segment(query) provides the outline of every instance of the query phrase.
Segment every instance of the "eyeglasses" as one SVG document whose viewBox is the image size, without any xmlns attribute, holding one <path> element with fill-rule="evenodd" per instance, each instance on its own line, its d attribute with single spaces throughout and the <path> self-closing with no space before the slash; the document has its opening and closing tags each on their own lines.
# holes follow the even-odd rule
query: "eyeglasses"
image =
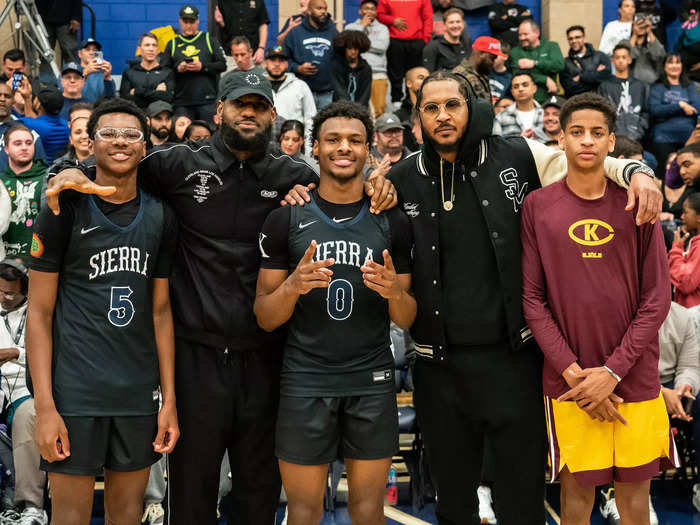
<svg viewBox="0 0 700 525">
<path fill-rule="evenodd" d="M 96 137 L 101 140 L 107 142 L 112 142 L 116 140 L 120 137 L 123 137 L 129 143 L 134 143 L 142 141 L 144 138 L 143 132 L 134 128 L 115 128 L 107 127 L 105 128 L 101 128 L 95 132 Z"/>
<path fill-rule="evenodd" d="M 459 112 L 466 103 L 466 101 L 458 99 L 450 99 L 443 103 L 439 104 L 434 102 L 427 103 L 421 108 L 421 112 L 428 117 L 435 118 L 440 114 L 442 107 L 449 114 L 453 116 Z"/>
</svg>

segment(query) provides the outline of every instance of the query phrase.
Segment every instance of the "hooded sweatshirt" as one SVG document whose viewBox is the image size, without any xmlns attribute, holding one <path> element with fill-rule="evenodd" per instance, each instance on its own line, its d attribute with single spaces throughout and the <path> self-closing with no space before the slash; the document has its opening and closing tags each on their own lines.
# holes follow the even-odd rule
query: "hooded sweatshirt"
<svg viewBox="0 0 700 525">
<path fill-rule="evenodd" d="M 624 135 L 638 141 L 643 138 L 649 125 L 648 105 L 647 101 L 648 95 L 648 88 L 643 82 L 630 76 L 626 80 L 614 76 L 599 85 L 598 93 L 606 97 L 613 103 L 617 110 L 617 121 L 615 130 L 616 134 Z"/>
<path fill-rule="evenodd" d="M 170 103 L 172 102 L 175 88 L 175 78 L 172 70 L 159 64 L 155 67 L 151 69 L 145 69 L 141 64 L 141 60 L 136 60 L 130 63 L 130 67 L 123 72 L 120 87 L 120 97 L 132 100 L 135 104 L 141 108 L 146 108 L 150 103 L 160 100 Z M 166 87 L 165 91 L 156 89 L 160 83 L 165 83 Z M 131 89 L 135 91 L 131 95 Z"/>
<path fill-rule="evenodd" d="M 432 36 L 433 26 L 433 9 L 430 0 L 379 0 L 377 7 L 377 19 L 388 27 L 391 39 L 408 40 L 423 39 L 427 44 Z M 393 25 L 396 18 L 403 18 L 408 26 L 405 31 L 400 31 Z"/>
<path fill-rule="evenodd" d="M 700 305 L 700 242 L 696 236 L 690 238 L 687 249 L 684 248 L 683 242 L 674 242 L 669 252 L 669 268 L 671 280 L 674 287 L 674 293 L 673 297 L 674 301 L 683 306 L 689 308 Z"/>
<path fill-rule="evenodd" d="M 40 159 L 35 159 L 30 169 L 17 175 L 9 166 L 0 175 L 10 197 L 12 204 L 9 226 L 3 237 L 4 244 L 7 257 L 20 258 L 26 262 L 30 257 L 30 252 L 33 229 L 33 225 L 40 210 L 42 192 L 45 186 L 48 166 Z"/>
<path fill-rule="evenodd" d="M 371 93 L 372 71 L 368 63 L 360 56 L 357 66 L 351 67 L 346 58 L 335 52 L 331 61 L 332 70 L 333 101 L 343 100 L 347 100 L 358 103 L 364 106 L 368 105 Z"/>
<path fill-rule="evenodd" d="M 453 44 L 447 41 L 443 35 L 438 35 L 427 44 L 423 50 L 423 66 L 431 72 L 442 69 L 451 70 L 463 61 L 470 55 L 471 43 L 462 36 L 457 44 Z"/>
<path fill-rule="evenodd" d="M 333 87 L 331 77 L 332 40 L 338 34 L 332 19 L 328 16 L 324 23 L 317 29 L 311 23 L 308 17 L 304 17 L 302 23 L 291 30 L 284 41 L 284 47 L 289 60 L 289 69 L 299 78 L 306 82 L 312 91 L 317 93 L 331 91 Z M 311 63 L 319 69 L 315 75 L 299 75 L 299 66 L 307 62 Z"/>
<path fill-rule="evenodd" d="M 383 79 L 387 78 L 387 63 L 386 52 L 390 42 L 389 31 L 387 27 L 376 19 L 366 27 L 361 24 L 361 20 L 359 19 L 352 23 L 347 25 L 345 29 L 360 31 L 366 33 L 370 41 L 370 49 L 361 55 L 371 66 L 374 79 Z"/>
</svg>

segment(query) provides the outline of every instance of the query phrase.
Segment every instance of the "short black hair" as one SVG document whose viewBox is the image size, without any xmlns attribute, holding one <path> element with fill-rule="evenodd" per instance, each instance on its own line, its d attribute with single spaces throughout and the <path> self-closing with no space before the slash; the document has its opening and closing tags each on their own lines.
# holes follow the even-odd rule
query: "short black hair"
<svg viewBox="0 0 700 525">
<path fill-rule="evenodd" d="M 284 134 L 289 131 L 296 131 L 302 139 L 301 152 L 304 153 L 304 138 L 305 132 L 303 123 L 301 121 L 293 119 L 289 119 L 284 122 L 281 127 L 279 132 L 278 139 L 280 143 Z"/>
<path fill-rule="evenodd" d="M 511 82 L 512 84 L 512 79 L 513 79 L 518 76 L 528 76 L 532 82 L 532 83 L 536 85 L 536 82 L 531 72 L 527 70 L 516 69 L 513 73 L 512 75 Z"/>
<path fill-rule="evenodd" d="M 625 135 L 616 135 L 615 140 L 615 146 L 613 151 L 608 155 L 617 158 L 627 159 L 634 155 L 643 155 L 643 147 L 639 142 Z"/>
<path fill-rule="evenodd" d="M 687 203 L 690 208 L 696 213 L 700 214 L 700 192 L 696 192 L 690 194 L 684 199 L 683 204 Z"/>
<path fill-rule="evenodd" d="M 8 126 L 4 132 L 2 136 L 4 146 L 7 145 L 11 135 L 17 131 L 28 131 L 33 137 L 31 129 L 21 122 L 17 122 Z"/>
<path fill-rule="evenodd" d="M 90 139 L 94 140 L 96 128 L 100 117 L 107 114 L 122 113 L 133 115 L 138 119 L 141 129 L 145 137 L 147 137 L 149 128 L 147 121 L 146 116 L 142 110 L 132 102 L 128 100 L 117 98 L 112 98 L 104 101 L 96 106 L 88 121 L 87 128 L 88 134 Z"/>
<path fill-rule="evenodd" d="M 590 92 L 586 92 L 569 98 L 561 108 L 560 117 L 560 121 L 561 129 L 565 131 L 574 111 L 589 109 L 601 112 L 604 116 L 609 132 L 614 132 L 616 121 L 616 111 L 608 99 L 596 93 Z"/>
<path fill-rule="evenodd" d="M 190 136 L 192 132 L 195 127 L 202 127 L 208 130 L 210 134 L 213 134 L 213 131 L 211 127 L 208 122 L 201 120 L 193 120 L 190 124 L 185 130 L 183 134 L 183 139 L 189 140 Z"/>
<path fill-rule="evenodd" d="M 700 157 L 700 142 L 695 142 L 685 146 L 681 149 L 677 151 L 677 155 L 686 154 L 684 153 L 689 153 L 696 157 Z"/>
<path fill-rule="evenodd" d="M 629 54 L 631 54 L 631 50 L 630 45 L 624 42 L 619 42 L 621 43 L 616 44 L 613 50 L 612 54 L 614 55 L 615 51 L 622 49 L 626 50 Z"/>
<path fill-rule="evenodd" d="M 419 90 L 416 95 L 416 101 L 415 106 L 419 108 L 421 104 L 423 95 L 423 90 L 427 84 L 438 81 L 451 80 L 455 81 L 458 84 L 460 95 L 461 93 L 467 102 L 470 98 L 470 94 L 473 90 L 468 80 L 465 76 L 445 70 L 439 70 L 432 73 L 425 78 Z"/>
<path fill-rule="evenodd" d="M 332 118 L 347 118 L 360 120 L 363 124 L 367 133 L 366 140 L 369 143 L 372 139 L 374 130 L 371 118 L 367 108 L 359 104 L 344 100 L 334 102 L 326 106 L 317 113 L 313 120 L 312 135 L 312 143 L 318 140 L 320 130 L 324 122 Z"/>
<path fill-rule="evenodd" d="M 573 31 L 581 31 L 585 36 L 585 30 L 583 26 L 579 25 L 573 25 L 566 29 L 566 34 L 568 38 L 569 33 Z"/>
<path fill-rule="evenodd" d="M 71 119 L 73 114 L 74 113 L 81 110 L 88 110 L 93 111 L 93 104 L 92 104 L 88 102 L 78 102 L 74 104 L 73 104 L 69 110 L 69 123 Z"/>
<path fill-rule="evenodd" d="M 666 54 L 664 59 L 663 66 L 672 60 L 676 59 L 680 62 L 682 66 L 681 73 L 679 78 L 679 82 L 682 88 L 687 88 L 690 84 L 690 80 L 686 73 L 682 58 L 680 54 L 675 52 L 670 52 Z M 662 71 L 660 76 L 657 82 L 662 83 L 669 90 L 671 85 L 665 72 L 662 66 Z"/>
<path fill-rule="evenodd" d="M 11 49 L 4 53 L 3 58 L 3 62 L 7 60 L 13 61 L 17 61 L 21 60 L 24 64 L 26 61 L 26 57 L 24 51 L 20 49 L 14 48 L 16 49 Z"/>
<path fill-rule="evenodd" d="M 23 295 L 27 295 L 28 291 L 28 277 L 27 273 L 20 271 L 16 266 L 4 262 L 0 262 L 0 279 L 10 282 L 20 281 L 20 290 Z M 14 261 L 11 262 L 14 264 Z"/>
<path fill-rule="evenodd" d="M 332 42 L 334 53 L 344 55 L 346 49 L 357 49 L 360 53 L 364 53 L 368 51 L 371 45 L 368 35 L 361 31 L 347 30 L 335 36 Z"/>
</svg>

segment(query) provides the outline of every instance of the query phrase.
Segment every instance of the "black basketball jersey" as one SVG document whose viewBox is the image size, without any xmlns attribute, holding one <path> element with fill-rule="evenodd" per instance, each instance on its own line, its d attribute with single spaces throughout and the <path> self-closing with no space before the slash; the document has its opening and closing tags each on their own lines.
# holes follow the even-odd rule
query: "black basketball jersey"
<svg viewBox="0 0 700 525">
<path fill-rule="evenodd" d="M 59 279 L 58 292 L 53 325 L 53 395 L 58 410 L 62 415 L 79 416 L 105 416 L 148 415 L 158 411 L 159 372 L 152 313 L 152 273 L 161 243 L 164 214 L 162 202 L 141 191 L 139 211 L 130 225 L 121 227 L 111 222 L 98 207 L 92 195 L 83 196 L 74 206 L 75 218 Z"/>
<path fill-rule="evenodd" d="M 386 214 L 374 215 L 369 212 L 369 200 L 366 200 L 359 213 L 353 218 L 337 222 L 325 215 L 313 199 L 303 207 L 293 207 L 290 215 L 289 246 L 290 273 L 294 270 L 313 239 L 317 242 L 317 248 L 314 260 L 334 258 L 333 275 L 328 288 L 319 288 L 299 297 L 289 325 L 282 375 L 282 393 L 287 395 L 312 396 L 346 396 L 390 392 L 393 388 L 393 359 L 390 348 L 388 302 L 377 293 L 364 285 L 361 268 L 367 259 L 383 264 L 382 251 L 391 248 L 390 224 Z"/>
</svg>

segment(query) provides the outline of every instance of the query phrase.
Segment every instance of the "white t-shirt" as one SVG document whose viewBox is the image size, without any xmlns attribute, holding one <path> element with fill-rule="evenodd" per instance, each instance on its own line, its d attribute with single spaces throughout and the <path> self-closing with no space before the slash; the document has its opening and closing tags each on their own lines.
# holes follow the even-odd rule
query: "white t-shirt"
<svg viewBox="0 0 700 525">
<path fill-rule="evenodd" d="M 536 116 L 536 108 L 531 109 L 533 110 L 527 111 L 516 110 L 517 115 L 520 122 L 522 126 L 522 131 L 530 129 L 534 129 L 534 124 Z"/>
<path fill-rule="evenodd" d="M 616 20 L 608 23 L 604 28 L 599 47 L 600 51 L 608 55 L 612 55 L 614 47 L 623 40 L 629 39 L 631 35 L 632 22 L 623 22 Z"/>
</svg>

